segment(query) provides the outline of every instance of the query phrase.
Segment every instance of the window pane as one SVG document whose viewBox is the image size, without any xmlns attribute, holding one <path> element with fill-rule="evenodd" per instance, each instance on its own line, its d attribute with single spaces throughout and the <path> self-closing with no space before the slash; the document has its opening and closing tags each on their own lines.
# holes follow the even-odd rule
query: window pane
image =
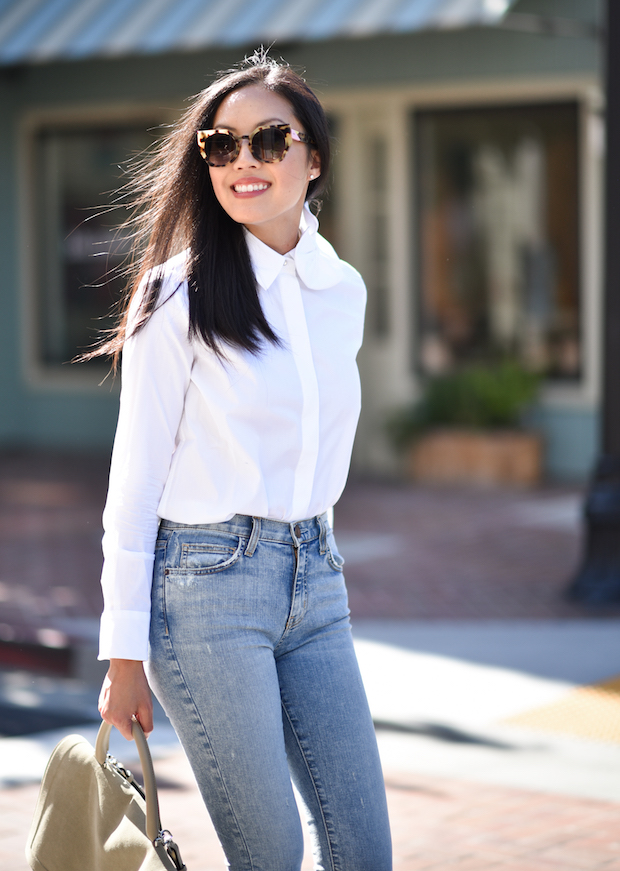
<svg viewBox="0 0 620 871">
<path fill-rule="evenodd" d="M 39 131 L 36 142 L 37 206 L 39 250 L 38 267 L 39 354 L 41 362 L 52 365 L 66 362 L 91 345 L 101 330 L 111 327 L 110 307 L 117 298 L 124 283 L 117 271 L 127 253 L 127 242 L 116 229 L 126 216 L 124 209 L 112 207 L 116 190 L 123 182 L 122 164 L 132 155 L 147 147 L 153 139 L 143 123 L 138 129 L 121 127 L 81 129 L 45 128 Z"/>
<path fill-rule="evenodd" d="M 509 354 L 552 377 L 576 378 L 580 372 L 580 333 L 579 316 L 577 104 L 563 104 L 421 112 L 416 115 L 417 146 L 419 322 L 418 361 L 423 372 L 443 371 L 463 362 Z"/>
<path fill-rule="evenodd" d="M 390 326 L 389 295 L 388 201 L 386 156 L 389 152 L 389 146 L 382 135 L 370 136 L 366 143 L 366 173 L 368 221 L 365 277 L 368 290 L 368 304 L 366 318 L 367 327 L 377 338 L 388 337 Z"/>
</svg>

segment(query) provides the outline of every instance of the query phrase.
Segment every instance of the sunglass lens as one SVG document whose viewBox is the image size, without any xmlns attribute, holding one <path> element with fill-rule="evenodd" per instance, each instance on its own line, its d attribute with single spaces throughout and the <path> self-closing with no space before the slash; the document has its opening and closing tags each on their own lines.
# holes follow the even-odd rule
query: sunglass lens
<svg viewBox="0 0 620 871">
<path fill-rule="evenodd" d="M 282 130 L 276 127 L 270 127 L 259 131 L 252 139 L 252 152 L 255 157 L 263 162 L 277 162 L 281 160 L 286 152 L 286 135 Z"/>
<path fill-rule="evenodd" d="M 215 133 L 207 138 L 205 144 L 205 150 L 207 159 L 210 164 L 214 166 L 222 166 L 227 164 L 236 151 L 236 143 L 234 139 L 230 134 L 222 133 Z"/>
</svg>

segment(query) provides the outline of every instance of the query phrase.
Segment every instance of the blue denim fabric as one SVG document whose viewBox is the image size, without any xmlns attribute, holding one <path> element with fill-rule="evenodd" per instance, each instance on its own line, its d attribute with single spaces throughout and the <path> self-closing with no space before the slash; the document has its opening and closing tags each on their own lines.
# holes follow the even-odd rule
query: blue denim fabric
<svg viewBox="0 0 620 871">
<path fill-rule="evenodd" d="M 238 515 L 227 522 L 194 527 L 162 520 L 156 551 L 152 603 L 149 680 L 184 746 L 232 871 L 298 871 L 303 855 L 302 830 L 291 784 L 291 777 L 304 801 L 312 834 L 316 869 L 335 871 L 390 871 L 391 845 L 384 787 L 374 731 L 353 647 L 341 557 L 324 516 L 293 524 Z"/>
</svg>

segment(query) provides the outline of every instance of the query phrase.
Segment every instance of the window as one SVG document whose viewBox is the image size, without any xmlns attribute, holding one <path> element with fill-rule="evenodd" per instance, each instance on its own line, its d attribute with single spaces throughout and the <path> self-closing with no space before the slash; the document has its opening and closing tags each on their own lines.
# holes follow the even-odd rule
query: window
<svg viewBox="0 0 620 871">
<path fill-rule="evenodd" d="M 578 378 L 581 359 L 578 236 L 578 108 L 576 103 L 454 110 L 416 112 L 418 218 L 417 223 L 418 281 L 418 321 L 417 362 L 423 373 L 437 373 L 471 361 L 509 355 L 553 378 Z"/>
<path fill-rule="evenodd" d="M 124 285 L 118 270 L 127 254 L 127 242 L 116 229 L 127 215 L 122 208 L 114 207 L 115 192 L 123 183 L 123 165 L 129 157 L 146 148 L 153 140 L 146 122 L 133 126 L 101 126 L 84 128 L 49 126 L 39 127 L 35 136 L 35 193 L 37 256 L 36 270 L 37 292 L 37 354 L 39 363 L 48 368 L 62 365 L 93 344 L 101 331 L 112 326 L 110 308 Z M 108 365 L 96 361 L 84 365 L 94 367 Z"/>
<path fill-rule="evenodd" d="M 328 114 L 327 118 L 330 138 L 332 142 L 332 160 L 330 172 L 326 187 L 320 198 L 320 207 L 318 212 L 319 226 L 319 231 L 323 237 L 327 239 L 338 253 L 340 249 L 339 229 L 335 199 L 334 166 L 338 159 L 337 148 L 333 146 L 337 142 L 338 130 L 338 118 L 332 114 Z M 311 209 L 316 212 L 314 205 Z"/>
<path fill-rule="evenodd" d="M 378 339 L 388 336 L 390 327 L 389 292 L 388 199 L 386 155 L 388 151 L 388 145 L 383 135 L 375 134 L 366 141 L 366 174 L 368 219 L 366 281 L 368 290 L 367 329 Z"/>
</svg>

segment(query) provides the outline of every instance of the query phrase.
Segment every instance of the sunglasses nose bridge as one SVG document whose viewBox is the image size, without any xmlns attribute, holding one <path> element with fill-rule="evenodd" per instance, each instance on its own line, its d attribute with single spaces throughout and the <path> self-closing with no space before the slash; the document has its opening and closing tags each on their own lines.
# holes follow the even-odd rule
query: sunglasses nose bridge
<svg viewBox="0 0 620 871">
<path fill-rule="evenodd" d="M 246 161 L 248 158 L 254 163 L 258 162 L 258 159 L 252 150 L 252 140 L 250 135 L 244 135 L 236 138 L 236 142 L 237 148 L 235 157 L 232 159 L 236 161 L 239 158 L 243 158 L 244 146 L 248 153 L 245 155 Z"/>
</svg>

